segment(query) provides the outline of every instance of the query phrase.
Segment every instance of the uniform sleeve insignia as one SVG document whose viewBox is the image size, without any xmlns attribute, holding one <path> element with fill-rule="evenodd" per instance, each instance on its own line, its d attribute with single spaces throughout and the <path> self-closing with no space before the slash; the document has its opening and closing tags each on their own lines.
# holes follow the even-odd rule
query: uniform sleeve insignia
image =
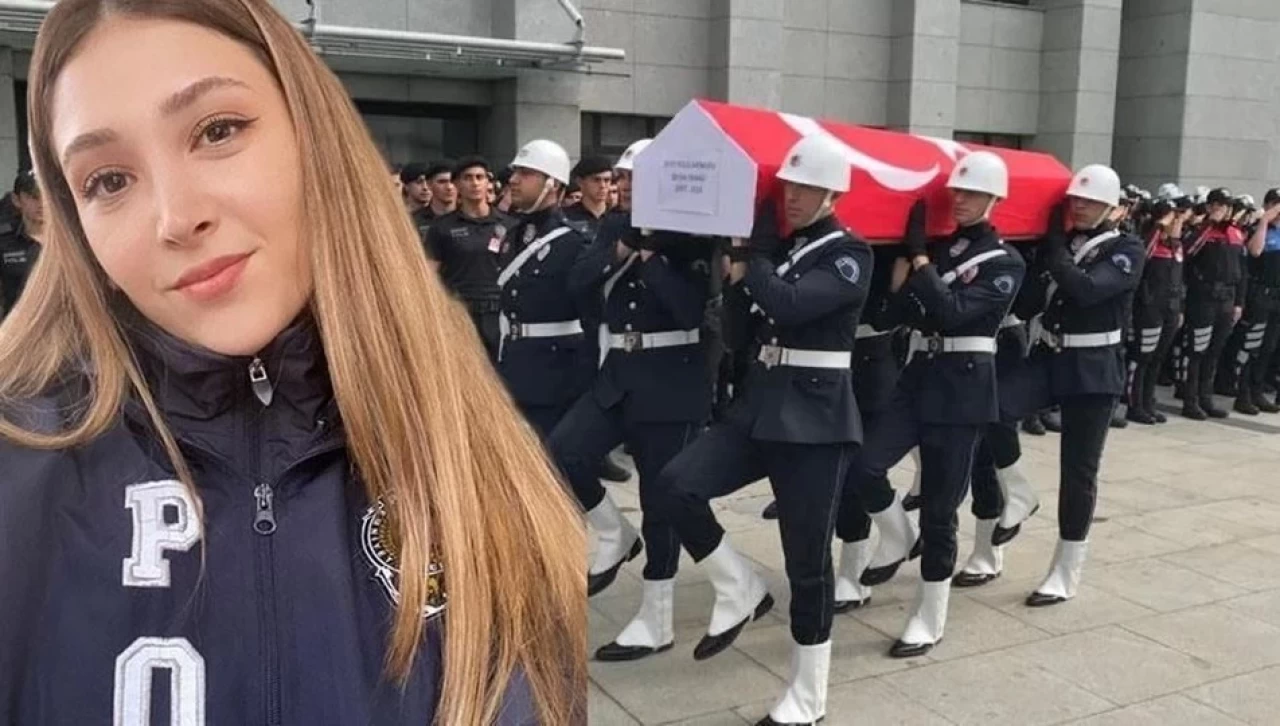
<svg viewBox="0 0 1280 726">
<path fill-rule="evenodd" d="M 1010 275 L 999 275 L 993 282 L 993 284 L 997 290 L 1006 295 L 1013 295 L 1015 284 L 1013 277 Z"/>
<path fill-rule="evenodd" d="M 859 281 L 861 274 L 860 267 L 856 260 L 848 256 L 844 256 L 837 259 L 835 263 L 836 268 L 840 275 L 850 283 L 856 285 Z"/>
<path fill-rule="evenodd" d="M 1117 253 L 1111 257 L 1111 262 L 1126 275 L 1132 274 L 1133 268 L 1133 264 L 1130 258 L 1126 255 L 1122 253 Z"/>
<path fill-rule="evenodd" d="M 400 574 L 399 547 L 393 525 L 390 521 L 390 512 L 381 498 L 369 507 L 362 518 L 361 529 L 362 552 L 373 571 L 372 576 L 382 587 L 391 601 L 398 605 L 400 594 L 398 581 Z M 423 614 L 424 619 L 432 619 L 442 614 L 446 609 L 448 598 L 445 586 L 443 567 L 432 554 L 426 575 L 427 581 L 427 599 Z"/>
</svg>

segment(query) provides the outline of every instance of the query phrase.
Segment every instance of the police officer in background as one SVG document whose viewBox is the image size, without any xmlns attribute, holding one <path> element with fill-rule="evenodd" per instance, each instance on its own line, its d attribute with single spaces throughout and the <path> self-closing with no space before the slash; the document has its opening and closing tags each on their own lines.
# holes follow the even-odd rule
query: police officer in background
<svg viewBox="0 0 1280 726">
<path fill-rule="evenodd" d="M 425 241 L 428 229 L 434 217 L 430 207 L 432 196 L 431 188 L 428 177 L 428 165 L 414 162 L 403 165 L 399 173 L 402 193 L 406 208 L 419 232 L 420 236 Z"/>
<path fill-rule="evenodd" d="M 33 171 L 28 170 L 18 174 L 15 180 L 11 200 L 18 213 L 17 218 L 7 218 L 0 222 L 0 319 L 4 318 L 17 302 L 40 252 L 44 231 L 44 213 L 38 185 Z"/>
<path fill-rule="evenodd" d="M 1233 200 L 1229 190 L 1215 187 L 1206 197 L 1207 216 L 1201 225 L 1191 231 L 1184 241 L 1187 291 L 1185 352 L 1187 364 L 1183 388 L 1183 416 L 1195 420 L 1228 417 L 1228 411 L 1215 406 L 1214 390 L 1218 366 L 1234 325 L 1242 316 L 1246 293 L 1244 234 L 1230 220 Z"/>
<path fill-rule="evenodd" d="M 567 207 L 564 214 L 571 225 L 583 235 L 588 242 L 594 239 L 599 228 L 601 221 L 609 210 L 608 201 L 609 193 L 613 183 L 613 174 L 612 161 L 605 157 L 595 156 L 582 159 L 573 169 L 573 179 L 581 191 L 581 200 Z"/>
<path fill-rule="evenodd" d="M 456 174 L 462 190 L 461 206 L 432 223 L 426 240 L 428 257 L 437 263 L 444 284 L 465 303 L 491 359 L 496 361 L 500 338 L 498 273 L 502 243 L 513 223 L 510 217 L 493 209 L 488 202 L 488 163 L 480 157 L 468 157 L 458 163 Z M 517 162 L 529 162 L 531 171 L 551 176 L 558 162 L 553 150 L 537 146 L 521 150 L 528 155 L 538 151 L 551 151 L 551 156 L 517 158 Z"/>
<path fill-rule="evenodd" d="M 952 575 L 956 564 L 956 511 L 965 496 L 975 447 L 984 426 L 998 420 L 995 360 L 996 336 L 1020 286 L 1026 269 L 1021 258 L 1004 244 L 988 220 L 993 207 L 1008 194 L 1008 171 L 1002 159 L 989 152 L 973 152 L 960 159 L 948 181 L 957 229 L 944 243 L 934 246 L 932 259 L 926 234 L 926 208 L 922 199 L 912 208 L 903 242 L 908 259 L 898 262 L 896 308 L 906 324 L 924 334 L 922 350 L 917 350 L 900 378 L 892 400 L 871 433 L 847 485 L 855 491 L 880 530 L 880 543 L 860 581 L 869 587 L 888 580 L 908 557 L 914 555 L 915 530 L 886 478 L 887 471 L 918 445 L 921 457 L 922 582 L 903 634 L 890 651 L 892 657 L 914 657 L 928 652 L 943 637 Z"/>
<path fill-rule="evenodd" d="M 569 276 L 586 243 L 581 234 L 569 225 L 557 202 L 569 171 L 569 158 L 564 149 L 551 141 L 535 140 L 525 145 L 517 155 L 510 181 L 514 208 L 521 212 L 504 240 L 498 257 L 501 270 L 496 280 L 501 292 L 500 340 L 497 367 L 518 406 L 542 438 L 547 438 L 573 402 L 583 394 L 595 368 L 592 354 L 594 347 L 587 344 L 581 312 L 590 306 L 590 300 L 570 293 Z M 458 175 L 464 200 L 469 192 L 472 168 L 460 168 Z"/>
<path fill-rule="evenodd" d="M 598 328 L 599 346 L 598 369 L 588 391 L 574 404 L 550 436 L 549 449 L 585 510 L 598 541 L 588 572 L 588 595 L 598 594 L 613 582 L 620 567 L 647 547 L 643 600 L 639 613 L 614 644 L 602 648 L 596 656 L 603 660 L 630 660 L 669 646 L 673 580 L 679 560 L 679 543 L 668 519 L 656 505 L 654 486 L 659 472 L 696 434 L 710 413 L 710 394 L 700 330 L 707 294 L 711 245 L 674 233 L 648 234 L 632 227 L 629 210 L 609 214 L 593 242 L 574 266 L 570 279 L 572 295 L 590 294 L 604 307 L 603 324 Z M 618 510 L 597 477 L 602 457 L 623 442 L 629 447 L 638 469 L 644 543 Z"/>
<path fill-rule="evenodd" d="M 1146 262 L 1134 302 L 1133 327 L 1136 333 L 1132 352 L 1133 371 L 1128 388 L 1128 419 L 1143 424 L 1162 423 L 1166 417 L 1155 408 L 1155 389 L 1164 363 L 1181 324 L 1184 295 L 1183 270 L 1182 227 L 1191 210 L 1179 211 L 1173 199 L 1159 198 L 1151 205 L 1149 220 L 1140 232 L 1146 246 Z"/>
<path fill-rule="evenodd" d="M 1265 398 L 1263 387 L 1267 368 L 1274 357 L 1280 337 L 1280 228 L 1276 227 L 1280 215 L 1280 189 L 1270 189 L 1263 198 L 1264 210 L 1248 240 L 1247 250 L 1251 258 L 1248 265 L 1249 274 L 1248 295 L 1242 324 L 1245 329 L 1245 361 L 1239 376 L 1239 391 L 1234 407 L 1237 412 L 1254 415 L 1259 412 L 1280 413 L 1280 405 Z"/>
<path fill-rule="evenodd" d="M 1102 165 L 1089 165 L 1075 174 L 1067 190 L 1068 201 L 1054 210 L 1039 257 L 1039 273 L 1031 278 L 1019 303 L 1018 315 L 1026 320 L 1043 311 L 1043 331 L 1027 363 L 1002 390 L 1002 398 L 1017 398 L 1017 406 L 1038 409 L 1055 400 L 1060 406 L 1062 419 L 1058 521 L 1060 538 L 1046 579 L 1025 601 L 1034 608 L 1063 602 L 1075 596 L 1087 551 L 1087 539 L 1096 503 L 1097 475 L 1115 403 L 1124 391 L 1126 376 L 1123 330 L 1132 313 L 1132 297 L 1141 279 L 1146 253 L 1141 241 L 1114 228 L 1109 214 L 1120 202 L 1120 181 L 1114 170 Z M 1064 218 L 1069 213 L 1071 232 L 1064 231 Z"/>
<path fill-rule="evenodd" d="M 455 175 L 458 166 L 451 160 L 446 159 L 434 162 L 426 167 L 426 178 L 431 195 L 429 204 L 423 211 L 423 218 L 429 221 L 437 220 L 456 210 L 458 205 L 458 191 Z"/>
<path fill-rule="evenodd" d="M 726 340 L 737 351 L 758 343 L 758 353 L 741 393 L 724 418 L 668 466 L 661 478 L 664 497 L 685 548 L 706 571 L 716 595 L 708 632 L 693 652 L 696 659 L 708 658 L 728 648 L 748 622 L 762 616 L 774 604 L 764 582 L 751 565 L 730 546 L 708 503 L 768 475 L 778 504 L 780 533 L 791 594 L 792 667 L 787 690 L 760 724 L 810 724 L 825 718 L 834 579 L 829 544 L 845 471 L 863 433 L 849 371 L 857 324 L 870 285 L 873 260 L 869 246 L 849 232 L 834 216 L 834 204 L 850 188 L 851 168 L 839 144 L 828 138 L 814 135 L 800 140 L 787 154 L 777 177 L 782 183 L 787 225 L 793 230 L 785 240 L 780 237 L 774 201 L 764 201 L 750 240 L 733 240 L 726 306 Z"/>
</svg>

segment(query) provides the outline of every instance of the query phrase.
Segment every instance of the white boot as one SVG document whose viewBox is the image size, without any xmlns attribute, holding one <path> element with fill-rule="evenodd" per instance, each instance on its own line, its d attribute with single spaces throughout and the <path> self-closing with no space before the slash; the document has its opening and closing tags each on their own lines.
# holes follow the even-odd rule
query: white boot
<svg viewBox="0 0 1280 726">
<path fill-rule="evenodd" d="M 596 533 L 597 545 L 593 560 L 588 569 L 588 595 L 595 595 L 613 582 L 621 565 L 637 556 L 642 548 L 637 531 L 622 515 L 610 497 L 606 494 L 601 503 L 587 513 L 587 519 Z"/>
<path fill-rule="evenodd" d="M 701 660 L 712 656 L 729 647 L 747 623 L 761 617 L 771 609 L 774 602 L 763 580 L 749 563 L 729 545 L 727 539 L 722 539 L 721 544 L 701 562 L 714 589 L 716 595 L 708 631 L 695 649 L 695 659 Z"/>
<path fill-rule="evenodd" d="M 912 613 L 908 621 L 903 635 L 890 651 L 891 656 L 901 658 L 920 656 L 930 651 L 942 638 L 944 634 L 949 598 L 950 580 L 938 582 L 921 581 Z"/>
<path fill-rule="evenodd" d="M 899 498 L 895 496 L 894 502 L 884 511 L 869 514 L 878 529 L 880 536 L 878 547 L 860 580 L 862 584 L 869 586 L 878 585 L 892 578 L 900 565 L 915 554 L 913 551 L 918 537 L 915 526 L 909 518 Z"/>
<path fill-rule="evenodd" d="M 834 598 L 835 602 L 834 611 L 840 613 L 863 607 L 871 600 L 872 588 L 861 584 L 860 577 L 870 562 L 874 551 L 869 538 L 853 542 L 842 543 L 839 567 L 836 574 Z"/>
<path fill-rule="evenodd" d="M 961 572 L 953 578 L 953 585 L 960 587 L 973 587 L 992 581 L 1002 573 L 1003 563 L 1003 546 L 992 545 L 992 535 L 997 525 L 998 519 L 976 519 L 973 550 Z"/>
<path fill-rule="evenodd" d="M 781 725 L 804 724 L 813 724 L 826 717 L 826 707 L 831 649 L 831 641 L 809 646 L 795 645 L 792 653 L 790 678 L 787 690 L 768 715 L 772 723 Z"/>
<path fill-rule="evenodd" d="M 997 527 L 992 534 L 992 544 L 1002 545 L 1010 541 L 1019 533 L 1021 525 L 1039 509 L 1040 505 L 1038 498 L 1030 482 L 1022 472 L 1016 463 L 1008 467 L 996 470 L 996 476 L 1004 496 L 1005 506 Z"/>
<path fill-rule="evenodd" d="M 673 603 L 674 579 L 657 581 L 645 580 L 643 584 L 643 599 L 638 612 L 613 642 L 597 650 L 595 659 L 603 661 L 618 661 L 633 660 L 670 649 L 674 641 L 673 620 Z"/>
<path fill-rule="evenodd" d="M 1072 599 L 1076 594 L 1087 553 L 1087 540 L 1078 542 L 1059 540 L 1049 572 L 1041 586 L 1027 598 L 1026 604 L 1031 607 L 1039 607 L 1056 604 Z"/>
<path fill-rule="evenodd" d="M 915 472 L 912 486 L 909 492 L 903 499 L 903 506 L 908 512 L 919 508 L 921 503 L 922 469 L 920 450 L 917 447 L 912 449 L 909 453 L 915 464 Z"/>
</svg>

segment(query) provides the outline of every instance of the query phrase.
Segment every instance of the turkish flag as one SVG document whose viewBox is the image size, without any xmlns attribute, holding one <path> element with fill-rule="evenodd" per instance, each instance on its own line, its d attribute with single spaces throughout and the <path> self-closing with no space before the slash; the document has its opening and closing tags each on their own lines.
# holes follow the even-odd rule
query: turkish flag
<svg viewBox="0 0 1280 726">
<path fill-rule="evenodd" d="M 777 112 L 696 99 L 686 106 L 635 160 L 633 187 L 633 222 L 638 227 L 742 238 L 749 235 L 757 203 L 766 199 L 779 199 L 780 183 L 774 178 L 789 149 L 801 138 L 816 134 L 828 135 L 842 144 L 852 168 L 851 190 L 838 203 L 835 211 L 843 223 L 864 238 L 878 242 L 901 239 L 909 210 L 916 199 L 925 198 L 929 207 L 929 234 L 942 236 L 953 231 L 950 196 L 944 187 L 952 169 L 965 154 L 981 149 L 997 153 L 1005 162 L 1010 172 L 1010 197 L 996 206 L 991 221 L 1006 239 L 1031 238 L 1044 234 L 1052 207 L 1062 200 L 1072 172 L 1051 155 L 961 143 L 950 140 L 818 120 Z"/>
</svg>

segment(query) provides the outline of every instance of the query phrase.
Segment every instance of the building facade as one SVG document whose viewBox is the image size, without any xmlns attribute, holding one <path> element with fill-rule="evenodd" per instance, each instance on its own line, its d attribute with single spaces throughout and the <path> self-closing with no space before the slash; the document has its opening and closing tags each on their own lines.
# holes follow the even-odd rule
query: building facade
<svg viewBox="0 0 1280 726">
<path fill-rule="evenodd" d="M 1071 167 L 1093 162 L 1113 163 L 1126 180 L 1150 187 L 1172 179 L 1188 187 L 1222 184 L 1258 196 L 1280 173 L 1280 2 L 1269 0 L 635 0 L 274 0 L 288 17 L 344 29 L 440 34 L 478 42 L 572 45 L 578 31 L 572 13 L 580 9 L 586 46 L 624 51 L 586 63 L 567 59 L 523 63 L 515 49 L 497 48 L 478 60 L 459 64 L 460 53 L 369 50 L 337 43 L 316 45 L 343 79 L 390 162 L 423 160 L 478 151 L 500 162 L 509 158 L 522 140 L 543 136 L 563 143 L 573 154 L 617 153 L 634 139 L 654 133 L 691 98 L 701 97 L 949 138 L 1052 152 Z M 0 1 L 0 172 L 8 179 L 25 159 L 25 80 L 33 29 L 5 21 L 7 8 L 39 6 L 30 0 Z"/>
</svg>

